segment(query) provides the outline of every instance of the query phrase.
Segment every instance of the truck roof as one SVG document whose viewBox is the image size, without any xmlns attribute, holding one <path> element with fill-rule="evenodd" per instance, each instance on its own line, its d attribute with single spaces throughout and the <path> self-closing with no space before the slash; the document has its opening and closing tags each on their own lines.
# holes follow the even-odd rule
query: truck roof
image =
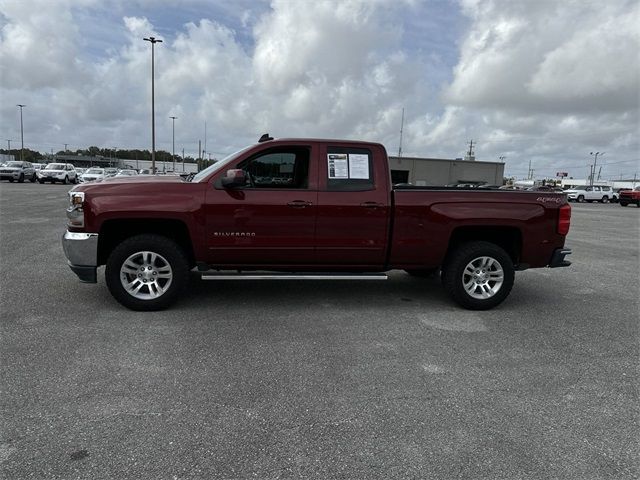
<svg viewBox="0 0 640 480">
<path fill-rule="evenodd" d="M 376 142 L 365 141 L 359 140 L 335 139 L 317 138 L 306 138 L 288 137 L 283 138 L 275 138 L 271 140 L 266 140 L 260 143 L 274 143 L 278 142 L 287 143 L 304 142 L 327 143 L 352 144 L 365 145 L 376 146 L 384 148 L 383 144 Z"/>
</svg>

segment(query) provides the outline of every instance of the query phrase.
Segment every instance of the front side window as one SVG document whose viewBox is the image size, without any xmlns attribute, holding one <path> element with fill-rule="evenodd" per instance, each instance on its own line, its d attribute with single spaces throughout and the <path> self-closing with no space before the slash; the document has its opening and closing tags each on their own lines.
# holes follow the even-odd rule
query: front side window
<svg viewBox="0 0 640 480">
<path fill-rule="evenodd" d="M 285 148 L 270 150 L 259 154 L 242 162 L 238 167 L 248 172 L 248 188 L 303 189 L 308 188 L 309 180 L 309 150 L 305 148 L 299 148 L 283 147 Z"/>
</svg>

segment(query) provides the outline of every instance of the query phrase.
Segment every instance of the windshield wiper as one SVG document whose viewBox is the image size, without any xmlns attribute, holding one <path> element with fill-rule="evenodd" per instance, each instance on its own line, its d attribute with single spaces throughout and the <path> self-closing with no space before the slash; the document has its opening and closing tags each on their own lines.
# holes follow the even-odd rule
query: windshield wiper
<svg viewBox="0 0 640 480">
<path fill-rule="evenodd" d="M 187 182 L 191 182 L 193 178 L 195 175 L 196 174 L 192 172 L 190 173 L 189 173 L 185 180 Z"/>
</svg>

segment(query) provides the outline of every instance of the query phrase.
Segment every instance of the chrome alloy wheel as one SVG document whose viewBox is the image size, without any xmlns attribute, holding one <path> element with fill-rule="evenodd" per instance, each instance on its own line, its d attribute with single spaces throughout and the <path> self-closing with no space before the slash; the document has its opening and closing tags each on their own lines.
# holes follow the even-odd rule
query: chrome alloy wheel
<svg viewBox="0 0 640 480">
<path fill-rule="evenodd" d="M 476 299 L 485 299 L 493 297 L 499 291 L 503 284 L 504 280 L 504 272 L 500 263 L 495 258 L 483 256 L 476 258 L 468 263 L 463 272 L 462 277 L 464 288 L 468 295 Z"/>
<path fill-rule="evenodd" d="M 163 295 L 171 285 L 173 277 L 173 271 L 168 261 L 162 256 L 156 253 L 148 251 L 140 251 L 129 256 L 123 263 L 120 269 L 120 277 L 122 286 L 128 294 L 137 299 L 144 300 L 150 300 L 155 299 Z"/>
</svg>

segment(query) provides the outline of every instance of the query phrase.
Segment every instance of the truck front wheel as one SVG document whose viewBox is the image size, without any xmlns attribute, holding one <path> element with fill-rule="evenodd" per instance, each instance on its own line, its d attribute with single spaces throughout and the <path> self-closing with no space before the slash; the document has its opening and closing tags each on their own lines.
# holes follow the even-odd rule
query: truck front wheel
<svg viewBox="0 0 640 480">
<path fill-rule="evenodd" d="M 501 303 L 509 294 L 513 286 L 515 273 L 513 262 L 507 253 L 501 247 L 489 242 L 477 241 L 464 244 L 452 252 L 442 270 L 442 281 L 445 289 L 455 302 L 467 309 L 476 310 L 484 310 L 492 308 Z"/>
<path fill-rule="evenodd" d="M 172 304 L 189 281 L 189 271 L 187 259 L 181 247 L 170 239 L 159 235 L 149 234 L 135 236 L 125 240 L 116 247 L 110 255 L 106 264 L 105 279 L 110 292 L 119 303 L 133 310 L 144 311 L 154 311 L 164 309 Z"/>
</svg>

